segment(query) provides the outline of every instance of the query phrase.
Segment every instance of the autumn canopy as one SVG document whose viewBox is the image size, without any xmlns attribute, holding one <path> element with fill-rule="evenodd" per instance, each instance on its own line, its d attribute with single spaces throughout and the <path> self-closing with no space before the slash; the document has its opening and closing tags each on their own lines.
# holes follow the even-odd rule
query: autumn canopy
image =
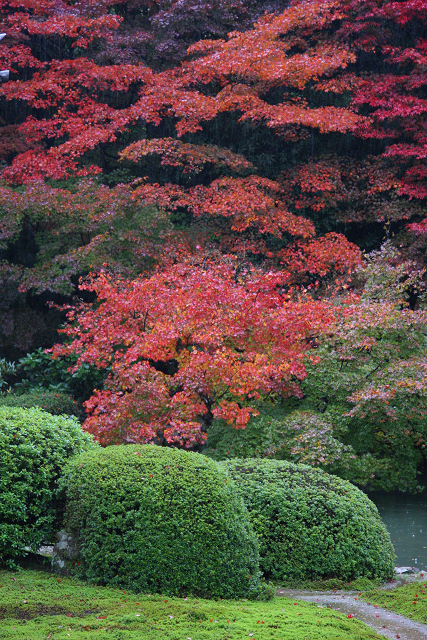
<svg viewBox="0 0 427 640">
<path fill-rule="evenodd" d="M 5 359 L 16 359 L 37 348 L 53 348 L 51 357 L 72 361 L 70 376 L 93 366 L 102 372 L 103 382 L 85 398 L 86 428 L 102 443 L 146 442 L 203 448 L 213 426 L 240 430 L 260 423 L 273 406 L 286 416 L 295 411 L 313 412 L 347 451 L 335 471 L 359 481 L 402 486 L 391 471 L 403 442 L 414 464 L 407 473 L 411 487 L 425 457 L 424 431 L 417 425 L 426 408 L 408 381 L 415 377 L 420 391 L 425 383 L 423 288 L 427 227 L 425 204 L 427 197 L 427 3 L 421 0 L 271 0 L 221 0 L 217 2 L 180 0 L 0 0 L 0 68 L 10 70 L 10 79 L 0 85 L 0 240 L 2 285 L 0 343 Z M 360 419 L 375 405 L 379 418 L 363 437 Z M 332 384 L 325 402 L 318 388 L 319 371 Z M 399 428 L 393 401 L 409 407 Z M 416 338 L 411 348 L 402 337 L 410 330 Z"/>
</svg>

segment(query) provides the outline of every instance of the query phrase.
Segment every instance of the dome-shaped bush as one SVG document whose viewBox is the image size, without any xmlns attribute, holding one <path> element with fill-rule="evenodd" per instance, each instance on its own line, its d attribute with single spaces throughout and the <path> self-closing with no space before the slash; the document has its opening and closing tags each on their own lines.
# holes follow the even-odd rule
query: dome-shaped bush
<svg viewBox="0 0 427 640">
<path fill-rule="evenodd" d="M 236 483 L 249 512 L 252 524 L 260 542 L 260 566 L 267 578 L 282 581 L 328 578 L 353 579 L 357 577 L 378 578 L 386 579 L 392 576 L 394 568 L 394 552 L 389 536 L 375 506 L 364 493 L 346 481 L 305 465 L 299 465 L 283 461 L 253 459 L 235 460 L 224 463 Z"/>
<path fill-rule="evenodd" d="M 199 454 L 151 445 L 119 445 L 84 454 L 73 460 L 64 473 L 63 484 L 67 491 L 67 507 L 64 522 L 65 529 L 74 536 L 79 552 L 74 570 L 79 576 L 102 583 L 140 591 L 156 591 L 171 595 L 188 593 L 227 597 L 251 596 L 259 591 L 258 545 L 242 500 L 225 470 L 217 463 Z"/>
<path fill-rule="evenodd" d="M 51 540 L 63 514 L 58 512 L 60 505 L 57 500 L 57 482 L 65 462 L 72 455 L 96 447 L 91 436 L 83 432 L 80 425 L 76 419 L 62 416 L 53 416 L 40 409 L 31 409 L 0 407 L 0 562 L 13 567 L 18 556 L 25 555 L 25 546 L 35 550 L 43 543 Z"/>
<path fill-rule="evenodd" d="M 40 408 L 53 415 L 72 415 L 78 417 L 79 413 L 77 403 L 69 396 L 62 392 L 57 392 L 39 389 L 41 390 L 33 390 L 19 395 L 12 393 L 0 397 L 0 406 L 9 407 L 31 408 L 36 407 Z"/>
</svg>

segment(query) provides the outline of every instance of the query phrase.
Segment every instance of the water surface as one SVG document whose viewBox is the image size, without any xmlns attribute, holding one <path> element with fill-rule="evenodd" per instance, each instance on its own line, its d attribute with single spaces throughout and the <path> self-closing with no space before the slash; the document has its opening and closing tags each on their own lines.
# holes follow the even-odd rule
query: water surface
<svg viewBox="0 0 427 640">
<path fill-rule="evenodd" d="M 427 571 L 427 489 L 421 493 L 415 495 L 396 492 L 387 493 L 383 492 L 369 492 L 369 497 L 377 506 L 379 513 L 389 532 L 397 555 L 396 566 L 412 566 L 421 570 Z"/>
</svg>

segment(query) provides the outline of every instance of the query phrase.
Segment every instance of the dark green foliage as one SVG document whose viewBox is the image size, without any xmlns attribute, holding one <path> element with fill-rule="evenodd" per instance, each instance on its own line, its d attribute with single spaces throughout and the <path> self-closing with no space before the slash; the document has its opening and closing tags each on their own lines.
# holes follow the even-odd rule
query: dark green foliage
<svg viewBox="0 0 427 640">
<path fill-rule="evenodd" d="M 0 359 L 0 388 L 7 388 L 11 381 L 15 381 L 17 376 L 17 368 L 14 362 L 9 361 L 4 358 Z"/>
<path fill-rule="evenodd" d="M 283 461 L 254 459 L 236 460 L 223 463 L 235 481 L 248 509 L 253 526 L 260 542 L 261 567 L 267 578 L 282 582 L 309 579 L 329 578 L 352 579 L 360 577 L 386 579 L 393 575 L 394 563 L 394 551 L 388 534 L 374 504 L 359 490 L 350 483 L 316 469 Z"/>
<path fill-rule="evenodd" d="M 67 508 L 64 523 L 65 528 L 76 536 L 80 552 L 79 565 L 75 564 L 75 571 L 80 576 L 97 582 L 139 591 L 158 591 L 168 595 L 189 593 L 226 597 L 256 596 L 260 590 L 257 543 L 243 502 L 224 468 L 200 454 L 148 445 L 122 445 L 109 447 L 78 456 L 67 466 L 62 483 L 67 490 Z"/>
<path fill-rule="evenodd" d="M 19 360 L 17 364 L 22 381 L 14 385 L 14 390 L 29 392 L 46 390 L 66 393 L 83 402 L 91 396 L 94 388 L 102 388 L 104 379 L 107 374 L 105 371 L 100 372 L 96 367 L 85 364 L 74 372 L 68 370 L 77 362 L 77 356 L 71 355 L 66 357 L 52 359 L 51 354 L 40 348 L 35 351 L 27 354 Z"/>
<path fill-rule="evenodd" d="M 236 458 L 257 458 L 274 457 L 278 459 L 285 457 L 280 455 L 287 442 L 285 431 L 283 427 L 283 422 L 291 411 L 298 406 L 299 399 L 294 398 L 289 398 L 275 405 L 268 403 L 260 403 L 255 406 L 260 415 L 252 416 L 244 430 L 231 428 L 224 420 L 213 420 L 208 432 L 208 438 L 202 452 L 209 457 L 218 461 Z"/>
<path fill-rule="evenodd" d="M 51 540 L 59 523 L 61 505 L 58 496 L 57 482 L 66 459 L 72 455 L 96 447 L 91 436 L 83 432 L 80 425 L 76 419 L 62 416 L 53 416 L 39 409 L 10 408 L 2 406 L 0 410 L 0 562 L 14 568 L 17 556 L 25 555 L 25 546 L 34 551 L 43 543 Z"/>
<path fill-rule="evenodd" d="M 34 390 L 20 395 L 11 393 L 4 396 L 0 396 L 0 406 L 5 407 L 18 407 L 27 408 L 38 407 L 53 415 L 71 415 L 78 416 L 79 414 L 77 403 L 69 396 L 62 392 L 46 391 L 40 389 L 39 391 Z"/>
<path fill-rule="evenodd" d="M 203 454 L 213 459 L 218 461 L 236 458 L 259 457 L 267 456 L 266 451 L 273 450 L 277 444 L 277 420 L 261 409 L 261 415 L 252 418 L 244 430 L 231 428 L 224 420 L 214 420 L 208 431 L 208 437 L 206 444 L 203 448 Z"/>
</svg>

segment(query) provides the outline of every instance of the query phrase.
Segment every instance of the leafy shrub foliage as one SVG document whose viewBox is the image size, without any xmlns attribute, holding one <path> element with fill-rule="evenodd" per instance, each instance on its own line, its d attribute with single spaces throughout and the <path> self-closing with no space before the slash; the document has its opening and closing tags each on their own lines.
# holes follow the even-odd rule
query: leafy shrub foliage
<svg viewBox="0 0 427 640">
<path fill-rule="evenodd" d="M 18 361 L 16 368 L 22 381 L 13 383 L 13 389 L 22 392 L 44 391 L 61 392 L 76 398 L 81 402 L 87 400 L 91 395 L 94 388 L 102 388 L 104 379 L 109 369 L 100 372 L 95 366 L 84 364 L 72 373 L 68 370 L 77 363 L 77 355 L 71 353 L 65 357 L 53 359 L 50 353 L 40 348 L 31 353 L 28 353 Z M 11 379 L 11 375 L 5 378 Z"/>
<path fill-rule="evenodd" d="M 260 542 L 260 565 L 266 577 L 283 582 L 308 579 L 330 578 L 351 579 L 361 577 L 385 579 L 393 575 L 394 561 L 394 551 L 388 534 L 375 506 L 365 494 L 348 482 L 305 465 L 298 465 L 284 461 L 251 459 L 241 460 L 236 459 L 223 463 L 235 481 L 248 509 L 253 526 Z"/>
<path fill-rule="evenodd" d="M 0 562 L 12 567 L 16 566 L 16 558 L 25 554 L 25 546 L 35 550 L 44 542 L 50 541 L 59 522 L 60 505 L 57 483 L 65 461 L 72 455 L 96 447 L 91 436 L 83 432 L 80 425 L 76 419 L 62 416 L 53 416 L 39 409 L 10 408 L 2 406 L 0 410 Z"/>
<path fill-rule="evenodd" d="M 258 546 L 245 506 L 226 470 L 215 462 L 195 453 L 149 445 L 118 445 L 86 453 L 74 459 L 67 467 L 62 482 L 67 489 L 67 507 L 64 523 L 67 530 L 75 535 L 79 550 L 79 564 L 75 563 L 75 572 L 86 579 L 139 591 L 160 591 L 168 595 L 188 593 L 225 597 L 256 596 L 260 591 Z"/>
<path fill-rule="evenodd" d="M 329 473 L 337 473 L 336 469 L 347 465 L 356 457 L 352 447 L 344 444 L 334 437 L 333 426 L 321 416 L 311 411 L 298 411 L 292 410 L 299 400 L 292 399 L 274 405 L 258 402 L 257 409 L 260 415 L 252 416 L 244 431 L 233 429 L 223 420 L 214 420 L 208 432 L 208 439 L 202 453 L 218 461 L 235 458 L 271 458 L 324 467 Z"/>
<path fill-rule="evenodd" d="M 0 388 L 4 389 L 9 386 L 11 382 L 16 380 L 17 374 L 17 368 L 14 362 L 9 361 L 3 357 L 0 361 Z"/>
<path fill-rule="evenodd" d="M 62 392 L 44 391 L 40 389 L 39 391 L 34 390 L 20 395 L 16 394 L 9 394 L 4 396 L 0 396 L 0 406 L 11 407 L 18 407 L 27 408 L 38 407 L 53 415 L 71 415 L 78 416 L 79 414 L 77 403 L 69 396 Z"/>
<path fill-rule="evenodd" d="M 231 428 L 224 420 L 213 420 L 208 432 L 208 437 L 202 453 L 217 461 L 238 458 L 267 457 L 269 452 L 274 450 L 278 443 L 278 422 L 286 411 L 281 404 L 276 412 L 273 407 L 257 406 L 260 415 L 252 416 L 244 430 Z"/>
</svg>

